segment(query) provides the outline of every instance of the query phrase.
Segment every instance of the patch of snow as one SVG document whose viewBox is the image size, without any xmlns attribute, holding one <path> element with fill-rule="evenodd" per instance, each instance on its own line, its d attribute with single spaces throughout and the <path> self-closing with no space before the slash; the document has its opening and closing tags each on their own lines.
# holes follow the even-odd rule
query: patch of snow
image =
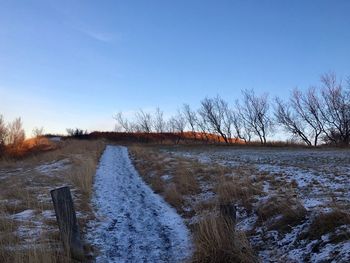
<svg viewBox="0 0 350 263">
<path fill-rule="evenodd" d="M 53 137 L 49 138 L 50 141 L 57 142 L 61 141 L 61 137 L 60 137 L 56 136 L 58 137 Z"/>
<path fill-rule="evenodd" d="M 151 190 L 140 177 L 129 159 L 127 148 L 119 146 L 107 146 L 101 158 L 95 177 L 93 202 L 97 210 L 97 221 L 89 222 L 90 230 L 87 237 L 100 251 L 95 262 L 182 262 L 188 258 L 192 250 L 192 245 L 189 232 L 180 216 L 158 195 Z"/>
<path fill-rule="evenodd" d="M 319 253 L 312 253 L 310 262 L 328 262 L 326 261 L 333 262 L 350 262 L 350 240 L 348 240 L 344 242 L 339 244 L 335 244 L 329 243 L 324 246 L 321 248 Z"/>
<path fill-rule="evenodd" d="M 41 211 L 43 212 L 41 213 L 44 218 L 47 219 L 55 219 L 56 217 L 54 210 L 43 210 L 45 211 Z"/>
<path fill-rule="evenodd" d="M 31 226 L 25 225 L 20 225 L 17 230 L 16 235 L 23 241 L 27 243 L 36 242 L 40 238 L 42 231 L 42 229 L 40 225 Z"/>
<path fill-rule="evenodd" d="M 161 178 L 163 181 L 168 182 L 172 180 L 173 178 L 173 176 L 171 175 L 165 174 L 167 175 L 162 175 Z"/>
<path fill-rule="evenodd" d="M 254 225 L 255 225 L 258 219 L 257 215 L 253 214 L 252 216 L 246 217 L 239 221 L 238 221 L 236 226 L 238 230 L 248 231 L 254 229 Z"/>
<path fill-rule="evenodd" d="M 11 218 L 18 221 L 28 221 L 34 217 L 35 211 L 30 209 L 26 209 L 28 210 L 25 210 L 21 212 L 11 215 Z"/>
<path fill-rule="evenodd" d="M 304 200 L 303 201 L 303 205 L 306 209 L 310 209 L 315 207 L 320 206 L 324 204 L 324 201 L 316 200 L 318 199 L 309 198 Z"/>
<path fill-rule="evenodd" d="M 39 172 L 46 175 L 51 175 L 51 173 L 64 170 L 69 168 L 70 163 L 69 159 L 61 159 L 63 160 L 56 161 L 49 163 L 44 164 L 36 167 L 35 169 Z"/>
</svg>

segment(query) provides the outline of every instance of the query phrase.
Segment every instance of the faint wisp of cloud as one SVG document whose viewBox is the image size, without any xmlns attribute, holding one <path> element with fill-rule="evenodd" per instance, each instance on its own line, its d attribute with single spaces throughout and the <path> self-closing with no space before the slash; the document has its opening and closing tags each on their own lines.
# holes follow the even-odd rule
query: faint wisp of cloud
<svg viewBox="0 0 350 263">
<path fill-rule="evenodd" d="M 95 40 L 106 43 L 113 42 L 116 38 L 113 34 L 104 32 L 100 32 L 92 30 L 87 28 L 79 27 L 74 27 L 74 29 L 87 36 Z"/>
</svg>

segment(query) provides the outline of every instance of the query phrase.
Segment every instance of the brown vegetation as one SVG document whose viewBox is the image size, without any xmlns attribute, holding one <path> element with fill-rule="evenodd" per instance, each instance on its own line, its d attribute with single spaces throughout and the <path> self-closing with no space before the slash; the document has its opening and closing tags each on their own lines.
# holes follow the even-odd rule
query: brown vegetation
<svg viewBox="0 0 350 263">
<path fill-rule="evenodd" d="M 53 209 L 49 192 L 53 188 L 68 184 L 72 190 L 76 210 L 78 214 L 78 222 L 84 234 L 86 222 L 93 217 L 90 205 L 93 178 L 98 160 L 105 145 L 99 141 L 86 141 L 68 140 L 60 142 L 50 142 L 51 152 L 46 148 L 47 140 L 42 140 L 45 146 L 38 144 L 35 149 L 46 149 L 42 151 L 37 150 L 28 155 L 22 156 L 20 160 L 16 159 L 8 159 L 0 161 L 0 181 L 1 185 L 0 194 L 0 262 L 70 262 L 69 258 L 63 253 L 59 238 L 56 220 L 52 215 Z M 21 219 L 20 214 L 29 214 Z"/>
<path fill-rule="evenodd" d="M 301 221 L 305 219 L 306 214 L 306 210 L 302 204 L 294 197 L 287 194 L 282 196 L 272 196 L 267 200 L 263 203 L 259 205 L 256 212 L 259 217 L 260 221 L 266 224 L 269 230 L 270 229 L 278 230 L 282 233 L 289 230 L 294 226 L 300 224 Z"/>
<path fill-rule="evenodd" d="M 146 182 L 183 216 L 187 221 L 194 235 L 195 247 L 195 251 L 192 260 L 194 262 L 256 262 L 256 257 L 251 248 L 244 233 L 235 230 L 233 220 L 234 214 L 231 218 L 219 212 L 219 207 L 223 204 L 232 204 L 237 201 L 242 203 L 247 199 L 246 195 L 251 193 L 248 181 L 243 181 L 239 184 L 235 184 L 236 181 L 230 176 L 233 170 L 217 165 L 209 166 L 196 161 L 168 155 L 150 146 L 141 146 L 134 146 L 128 148 L 133 157 L 134 163 L 137 169 Z M 218 193 L 218 197 L 203 198 L 199 198 L 201 195 L 214 190 Z"/>
<path fill-rule="evenodd" d="M 331 233 L 335 231 L 337 227 L 339 227 L 343 225 L 350 225 L 350 214 L 347 212 L 343 211 L 339 209 L 336 209 L 332 211 L 327 213 L 323 212 L 317 215 L 313 220 L 310 226 L 308 231 L 307 236 L 310 240 L 319 239 L 320 239 L 322 235 L 329 233 Z M 350 237 L 350 233 L 346 232 L 348 233 L 342 233 L 343 238 L 349 239 Z M 337 239 L 338 239 L 339 242 L 339 236 Z"/>
<path fill-rule="evenodd" d="M 195 244 L 195 252 L 193 258 L 193 262 L 209 263 L 234 262 L 257 262 L 257 261 L 247 239 L 243 233 L 235 230 L 233 221 L 222 215 L 215 216 L 211 215 L 208 215 L 196 225 L 194 232 Z"/>
</svg>

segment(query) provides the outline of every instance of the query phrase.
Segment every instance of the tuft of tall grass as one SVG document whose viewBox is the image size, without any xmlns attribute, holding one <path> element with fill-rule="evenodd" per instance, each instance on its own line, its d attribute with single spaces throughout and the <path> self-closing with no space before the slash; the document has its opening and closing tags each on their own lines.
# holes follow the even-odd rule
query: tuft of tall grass
<svg viewBox="0 0 350 263">
<path fill-rule="evenodd" d="M 257 262 L 256 257 L 244 233 L 236 230 L 235 231 L 234 222 L 221 214 L 219 215 L 207 215 L 203 217 L 204 219 L 199 222 L 195 228 L 194 234 L 195 244 L 195 251 L 193 257 L 193 262 L 200 263 L 244 262 Z"/>
<path fill-rule="evenodd" d="M 333 210 L 329 212 L 323 212 L 314 217 L 306 235 L 307 238 L 311 240 L 318 239 L 320 239 L 323 235 L 327 233 L 331 233 L 335 231 L 337 227 L 339 227 L 343 225 L 350 225 L 350 213 L 336 208 L 336 209 Z M 343 233 L 346 238 L 349 239 L 350 237 L 350 233 Z"/>
</svg>

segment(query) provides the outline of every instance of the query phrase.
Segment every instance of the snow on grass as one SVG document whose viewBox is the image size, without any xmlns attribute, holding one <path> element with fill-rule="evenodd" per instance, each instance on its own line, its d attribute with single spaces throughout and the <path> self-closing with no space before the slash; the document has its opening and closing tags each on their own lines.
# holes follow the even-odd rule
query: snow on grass
<svg viewBox="0 0 350 263">
<path fill-rule="evenodd" d="M 160 196 L 154 193 L 144 182 L 140 177 L 132 164 L 125 147 L 108 145 L 101 158 L 96 174 L 94 186 L 95 193 L 93 200 L 96 211 L 97 221 L 91 222 L 88 238 L 99 250 L 99 254 L 96 259 L 97 262 L 181 262 L 190 256 L 191 250 L 190 234 L 183 221 L 173 208 L 169 207 Z"/>
<path fill-rule="evenodd" d="M 57 161 L 55 161 L 41 165 L 38 166 L 34 169 L 39 172 L 46 175 L 50 175 L 49 176 L 54 172 L 65 170 L 69 168 L 70 162 L 68 158 Z"/>
<path fill-rule="evenodd" d="M 263 193 L 254 197 L 253 207 L 256 207 L 271 196 L 283 194 L 287 189 L 292 192 L 306 209 L 306 217 L 287 231 L 281 232 L 267 228 L 270 221 L 281 219 L 281 215 L 277 215 L 260 224 L 255 213 L 247 213 L 243 207 L 237 207 L 237 228 L 251 233 L 250 242 L 256 249 L 262 262 L 273 262 L 282 260 L 288 262 L 350 262 L 350 246 L 349 231 L 342 231 L 348 233 L 345 241 L 327 241 L 323 235 L 322 240 L 311 240 L 302 237 L 302 233 L 307 231 L 315 215 L 319 213 L 332 210 L 331 204 L 346 207 L 350 207 L 350 151 L 339 149 L 285 149 L 275 148 L 212 147 L 170 148 L 164 150 L 171 155 L 183 157 L 199 161 L 204 164 L 211 165 L 217 164 L 242 171 L 249 167 L 249 173 L 240 175 L 255 179 L 253 183 L 262 178 L 261 184 Z M 342 233 L 328 233 L 342 237 Z"/>
<path fill-rule="evenodd" d="M 28 210 L 25 210 L 21 212 L 11 215 L 11 218 L 18 221 L 28 221 L 34 217 L 35 211 L 30 209 L 26 209 Z"/>
</svg>

